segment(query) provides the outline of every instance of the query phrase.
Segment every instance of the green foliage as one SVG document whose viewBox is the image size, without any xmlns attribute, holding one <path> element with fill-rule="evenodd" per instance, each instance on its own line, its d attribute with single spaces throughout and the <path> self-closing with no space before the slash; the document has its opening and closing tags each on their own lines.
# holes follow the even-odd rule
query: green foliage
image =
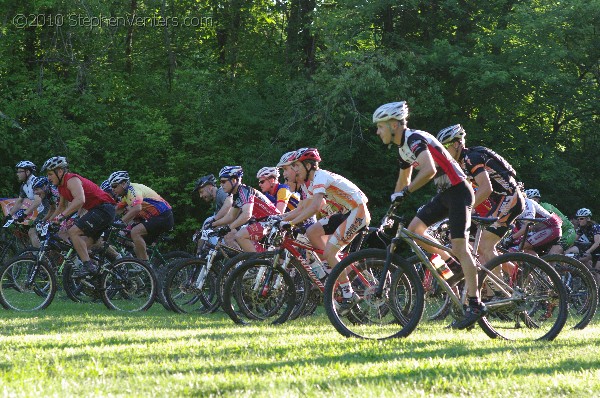
<svg viewBox="0 0 600 398">
<path fill-rule="evenodd" d="M 483 144 L 499 152 L 513 164 L 527 187 L 536 187 L 567 214 L 582 206 L 600 212 L 592 198 L 600 196 L 600 185 L 596 183 L 600 102 L 599 3 L 579 0 L 569 2 L 496 0 L 485 2 L 414 0 L 403 2 L 289 0 L 285 1 L 193 0 L 120 2 L 43 0 L 27 1 L 3 0 L 0 32 L 0 137 L 4 144 L 0 160 L 0 196 L 13 196 L 17 188 L 12 166 L 20 159 L 30 159 L 40 164 L 51 155 L 68 155 L 75 171 L 100 183 L 115 169 L 128 169 L 137 181 L 154 187 L 174 205 L 179 233 L 187 235 L 207 210 L 190 201 L 189 190 L 194 180 L 205 173 L 216 173 L 224 164 L 241 164 L 246 170 L 246 183 L 255 184 L 254 173 L 262 166 L 274 164 L 284 152 L 303 146 L 317 146 L 325 157 L 321 167 L 349 177 L 367 193 L 375 217 L 384 211 L 397 176 L 396 153 L 381 146 L 371 122 L 371 113 L 381 103 L 403 99 L 409 101 L 411 127 L 433 132 L 459 122 L 467 128 L 469 145 Z M 410 205 L 416 207 L 434 193 L 430 187 L 412 197 Z M 17 26 L 22 14 L 29 19 L 26 27 Z M 57 15 L 64 17 L 57 27 Z"/>
</svg>

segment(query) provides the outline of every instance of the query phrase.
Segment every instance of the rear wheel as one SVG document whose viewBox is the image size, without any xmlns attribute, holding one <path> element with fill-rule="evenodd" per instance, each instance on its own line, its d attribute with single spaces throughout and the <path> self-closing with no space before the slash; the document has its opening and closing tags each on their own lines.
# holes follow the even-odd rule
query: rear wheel
<svg viewBox="0 0 600 398">
<path fill-rule="evenodd" d="M 553 340 L 562 329 L 566 321 L 568 312 L 568 298 L 565 288 L 559 275 L 550 265 L 540 258 L 524 253 L 509 253 L 496 257 L 484 265 L 494 276 L 481 270 L 479 279 L 481 299 L 487 306 L 489 314 L 477 322 L 489 337 L 494 338 L 498 337 L 510 340 Z M 498 282 L 495 277 L 499 278 L 502 282 Z"/>
<path fill-rule="evenodd" d="M 204 313 L 213 311 L 219 304 L 217 296 L 217 285 L 216 285 L 218 274 L 212 267 L 208 271 L 206 260 L 195 258 L 180 261 L 168 272 L 164 285 L 164 292 L 166 300 L 170 308 L 179 313 Z"/>
<path fill-rule="evenodd" d="M 424 304 L 424 291 L 422 282 L 413 266 L 400 256 L 392 254 L 389 272 L 383 275 L 387 252 L 381 249 L 366 249 L 351 254 L 339 262 L 333 269 L 326 282 L 324 296 L 324 307 L 329 319 L 338 332 L 347 337 L 355 337 L 371 339 L 384 339 L 408 336 L 414 331 L 422 317 Z M 344 308 L 342 303 L 342 292 L 338 280 L 345 273 L 348 277 L 354 292 L 360 298 L 353 307 Z M 382 294 L 378 297 L 377 290 L 383 284 Z"/>
<path fill-rule="evenodd" d="M 583 329 L 588 325 L 596 313 L 598 304 L 598 288 L 594 278 L 588 267 L 579 261 L 571 257 L 557 254 L 558 255 L 548 255 L 541 257 L 547 262 L 557 271 L 564 283 L 569 299 L 569 315 L 567 319 L 566 326 L 574 329 Z"/>
<path fill-rule="evenodd" d="M 144 311 L 150 308 L 153 304 L 155 300 L 157 292 L 157 286 L 155 272 L 146 262 L 131 258 L 124 258 L 116 261 L 106 267 L 102 274 L 100 283 L 103 303 L 110 309 L 128 312 Z"/>
</svg>

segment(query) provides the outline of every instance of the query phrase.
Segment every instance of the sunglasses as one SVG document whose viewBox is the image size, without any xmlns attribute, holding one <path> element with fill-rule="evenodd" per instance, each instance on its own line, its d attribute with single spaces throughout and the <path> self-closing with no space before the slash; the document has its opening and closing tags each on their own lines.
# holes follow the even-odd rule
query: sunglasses
<svg viewBox="0 0 600 398">
<path fill-rule="evenodd" d="M 268 181 L 269 180 L 265 179 L 263 180 L 259 180 L 258 184 L 259 183 L 261 185 Z"/>
<path fill-rule="evenodd" d="M 228 182 L 230 180 L 225 179 L 224 180 L 220 180 L 220 184 L 222 185 Z"/>
<path fill-rule="evenodd" d="M 112 183 L 111 188 L 114 189 L 120 185 L 118 184 L 113 184 Z"/>
<path fill-rule="evenodd" d="M 587 217 L 578 217 L 577 220 L 580 221 L 584 220 L 585 222 L 587 219 Z"/>
</svg>

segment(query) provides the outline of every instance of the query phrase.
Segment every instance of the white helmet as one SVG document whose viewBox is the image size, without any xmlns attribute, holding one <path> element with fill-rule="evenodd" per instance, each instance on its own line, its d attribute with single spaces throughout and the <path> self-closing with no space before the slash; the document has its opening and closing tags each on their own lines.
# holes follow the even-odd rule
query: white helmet
<svg viewBox="0 0 600 398">
<path fill-rule="evenodd" d="M 257 174 L 257 178 L 268 177 L 272 177 L 278 180 L 279 176 L 279 172 L 278 168 L 274 167 L 264 167 L 259 170 Z"/>
<path fill-rule="evenodd" d="M 375 124 L 379 122 L 387 121 L 391 119 L 403 120 L 408 117 L 408 107 L 405 100 L 400 102 L 394 102 L 385 104 L 380 106 L 373 114 L 373 123 Z"/>
<path fill-rule="evenodd" d="M 592 216 L 592 212 L 589 209 L 585 208 L 580 208 L 576 213 L 576 217 L 590 217 Z"/>
<path fill-rule="evenodd" d="M 33 173 L 35 173 L 37 169 L 36 165 L 32 162 L 27 160 L 25 160 L 18 162 L 15 166 L 15 168 L 20 169 L 18 168 L 30 170 Z"/>
<path fill-rule="evenodd" d="M 295 161 L 296 151 L 292 151 L 284 154 L 281 158 L 279 162 L 276 167 L 281 167 L 290 165 Z"/>
<path fill-rule="evenodd" d="M 60 156 L 56 156 L 48 159 L 44 164 L 42 168 L 42 171 L 49 170 L 54 170 L 58 168 L 66 168 L 68 167 L 68 163 L 66 157 Z"/>
<path fill-rule="evenodd" d="M 111 174 L 108 179 L 109 184 L 112 186 L 116 184 L 125 183 L 123 182 L 127 183 L 131 180 L 127 171 L 116 171 Z"/>
<path fill-rule="evenodd" d="M 464 128 L 459 124 L 451 126 L 447 127 L 439 131 L 437 135 L 437 140 L 442 144 L 447 144 L 458 139 L 463 139 L 466 135 Z"/>
<path fill-rule="evenodd" d="M 526 197 L 529 199 L 536 198 L 541 198 L 541 195 L 538 189 L 529 189 L 525 190 Z"/>
</svg>

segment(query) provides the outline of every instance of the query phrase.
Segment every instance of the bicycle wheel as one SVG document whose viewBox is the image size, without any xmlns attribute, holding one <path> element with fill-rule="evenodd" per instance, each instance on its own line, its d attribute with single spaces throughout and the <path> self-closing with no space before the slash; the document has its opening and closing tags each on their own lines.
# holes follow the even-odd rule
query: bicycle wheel
<svg viewBox="0 0 600 398">
<path fill-rule="evenodd" d="M 19 246 L 12 240 L 0 240 L 0 265 L 6 263 L 10 260 L 19 255 L 20 251 Z"/>
<path fill-rule="evenodd" d="M 235 301 L 240 313 L 234 312 L 226 312 L 234 322 L 244 324 L 268 321 L 273 324 L 279 324 L 285 322 L 289 317 L 295 305 L 295 292 L 296 288 L 293 280 L 286 270 L 278 266 L 273 266 L 272 261 L 261 259 L 255 259 L 246 261 L 233 270 L 223 286 L 223 306 L 233 308 L 232 302 Z M 242 313 L 247 319 L 241 318 Z"/>
<path fill-rule="evenodd" d="M 218 273 L 212 268 L 208 271 L 206 260 L 195 258 L 183 260 L 174 265 L 167 275 L 164 284 L 164 291 L 165 297 L 170 308 L 179 313 L 204 313 L 212 311 L 219 306 L 216 284 Z"/>
<path fill-rule="evenodd" d="M 157 292 L 157 285 L 155 273 L 151 266 L 144 262 L 131 258 L 120 259 L 105 267 L 102 271 L 100 283 L 102 300 L 108 309 L 117 310 L 128 312 L 144 311 L 150 308 L 153 304 L 155 300 Z"/>
<path fill-rule="evenodd" d="M 62 280 L 63 288 L 67 296 L 74 302 L 83 303 L 98 302 L 102 299 L 100 289 L 98 289 L 98 275 L 91 278 L 73 278 L 73 275 L 78 268 L 73 263 L 70 258 L 65 264 L 62 271 Z"/>
<path fill-rule="evenodd" d="M 158 287 L 156 300 L 157 299 L 166 310 L 173 311 L 166 299 L 164 292 L 164 285 L 166 277 L 171 268 L 175 266 L 179 261 L 195 257 L 191 254 L 184 251 L 173 251 L 160 255 L 154 256 L 151 261 L 156 275 Z"/>
<path fill-rule="evenodd" d="M 349 255 L 336 265 L 327 279 L 324 295 L 324 305 L 326 313 L 330 321 L 339 333 L 347 337 L 355 337 L 371 339 L 385 339 L 408 336 L 417 326 L 422 317 L 424 306 L 424 290 L 422 282 L 413 266 L 404 259 L 395 254 L 391 254 L 391 262 L 388 275 L 382 275 L 387 253 L 384 249 L 365 249 Z M 337 279 L 346 273 L 354 291 L 360 297 L 360 301 L 344 316 L 338 309 L 342 294 Z M 376 292 L 380 284 L 384 284 L 381 297 L 376 297 Z"/>
<path fill-rule="evenodd" d="M 44 309 L 51 303 L 55 295 L 57 287 L 56 276 L 51 266 L 44 260 L 40 261 L 29 255 L 24 255 L 13 259 L 0 269 L 0 302 L 4 308 L 20 311 L 31 311 Z"/>
<path fill-rule="evenodd" d="M 481 298 L 488 308 L 490 314 L 478 321 L 480 326 L 489 337 L 494 338 L 500 337 L 509 340 L 553 340 L 562 329 L 566 321 L 568 313 L 568 296 L 559 274 L 550 265 L 540 258 L 524 253 L 508 253 L 498 256 L 487 263 L 483 266 L 501 280 L 497 282 L 494 277 L 484 271 L 480 271 L 479 283 Z"/>
<path fill-rule="evenodd" d="M 566 288 L 567 293 L 569 297 L 569 315 L 567 319 L 566 326 L 574 329 L 583 329 L 590 323 L 596 312 L 598 304 L 598 288 L 594 278 L 588 267 L 579 261 L 571 257 L 558 254 L 553 255 L 544 255 L 542 259 L 552 265 L 561 277 Z"/>
<path fill-rule="evenodd" d="M 412 256 L 406 260 L 415 267 L 422 281 L 424 289 L 425 295 L 424 319 L 433 321 L 436 320 L 444 320 L 450 312 L 452 304 L 451 300 L 447 293 L 441 287 L 437 280 L 432 276 L 430 271 L 424 267 L 417 256 Z"/>
</svg>

